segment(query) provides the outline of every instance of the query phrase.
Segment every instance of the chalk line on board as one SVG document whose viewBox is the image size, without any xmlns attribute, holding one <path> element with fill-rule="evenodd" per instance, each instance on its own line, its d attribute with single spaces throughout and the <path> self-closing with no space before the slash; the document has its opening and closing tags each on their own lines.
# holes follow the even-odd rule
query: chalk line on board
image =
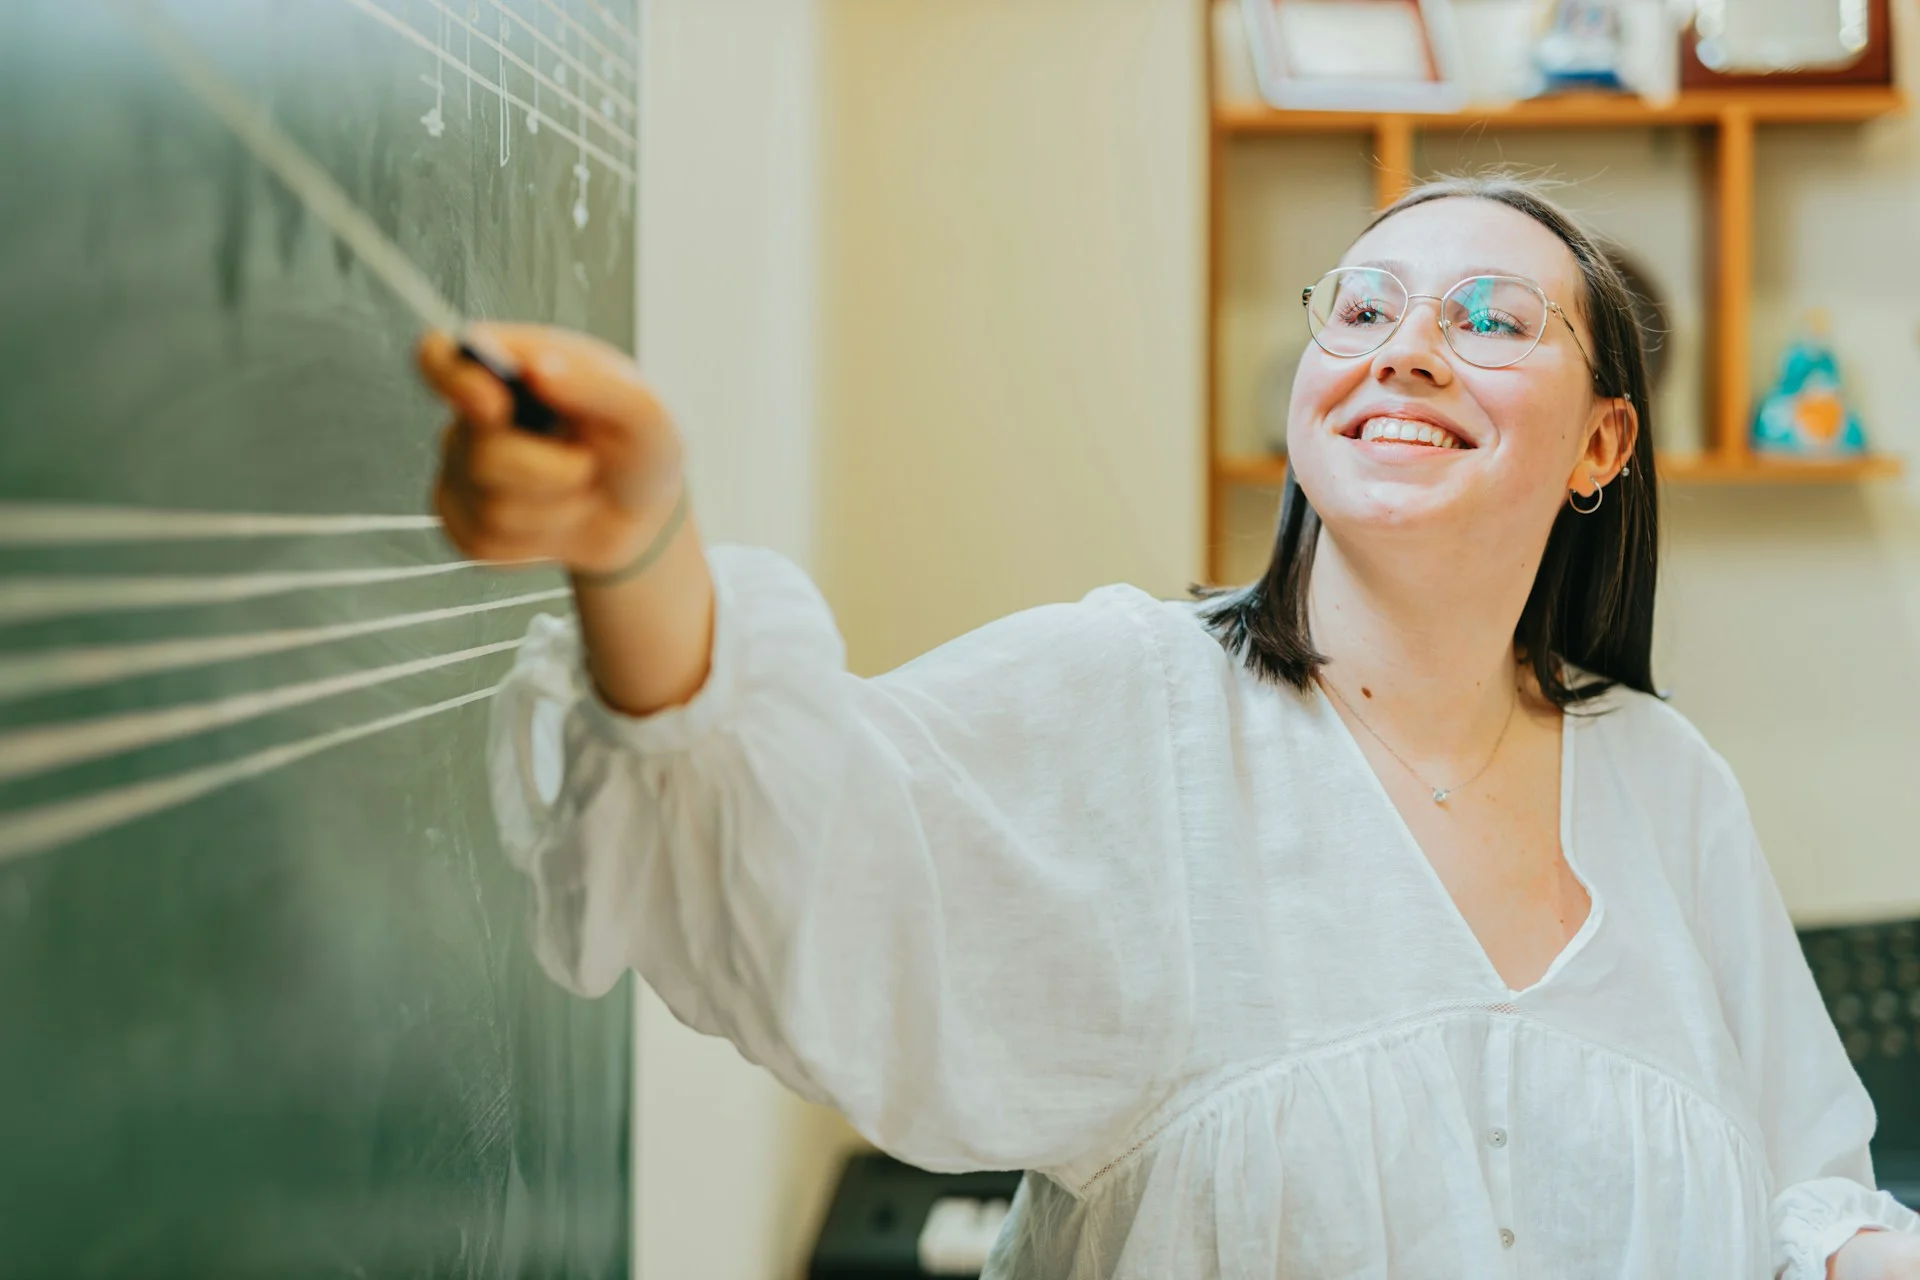
<svg viewBox="0 0 1920 1280">
<path fill-rule="evenodd" d="M 583 139 L 588 119 L 631 152 L 637 139 L 613 117 L 613 110 L 597 110 L 586 98 L 584 89 L 577 94 L 567 88 L 563 80 L 555 80 L 540 69 L 537 39 L 532 62 L 522 58 L 508 47 L 512 37 L 511 20 L 538 37 L 541 33 L 509 8 L 495 2 L 497 39 L 461 17 L 445 0 L 428 0 L 440 13 L 444 22 L 449 20 L 496 52 L 499 65 L 499 83 L 504 84 L 507 64 L 527 73 L 533 84 L 533 97 L 530 104 L 524 104 L 530 132 L 538 133 L 538 121 L 554 119 L 541 108 L 542 88 L 556 95 L 581 115 Z M 609 108 L 612 104 L 610 91 L 602 94 Z M 557 65 L 581 65 L 569 60 Z"/>
<path fill-rule="evenodd" d="M 0 624 L 155 608 L 228 603 L 302 591 L 373 585 L 423 578 L 482 566 L 476 561 L 452 561 L 419 565 L 340 570 L 309 570 L 193 576 L 40 576 L 0 579 Z"/>
<path fill-rule="evenodd" d="M 636 69 L 632 62 L 597 38 L 594 33 L 554 0 L 540 0 L 541 5 L 549 10 L 565 25 L 579 34 L 586 46 L 600 53 L 604 61 L 624 75 L 630 84 L 636 80 Z"/>
<path fill-rule="evenodd" d="M 436 529 L 441 522 L 427 515 L 236 513 L 23 502 L 0 502 L 0 547 L 68 546 L 101 543 L 331 536 Z"/>
<path fill-rule="evenodd" d="M 514 639 L 379 667 L 195 703 L 51 724 L 0 733 L 0 782 L 33 775 L 222 728 L 284 710 L 518 648 L 523 641 Z"/>
<path fill-rule="evenodd" d="M 0 862 L 36 854 L 191 801 L 228 786 L 255 778 L 339 745 L 355 741 L 490 697 L 498 688 L 494 686 L 354 726 L 328 732 L 185 773 L 0 815 Z"/>
<path fill-rule="evenodd" d="M 488 0 L 492 7 L 515 22 L 552 56 L 555 69 L 554 80 L 561 88 L 566 89 L 570 77 L 578 77 L 584 95 L 588 84 L 597 85 L 602 94 L 613 99 L 616 111 L 631 118 L 636 110 L 627 99 L 632 91 L 630 85 L 624 87 L 596 73 L 583 57 L 573 54 L 568 47 L 569 31 L 564 25 L 558 26 L 559 40 L 541 31 L 537 18 L 532 22 L 498 0 Z M 463 24 L 468 32 L 469 60 L 473 27 Z"/>
<path fill-rule="evenodd" d="M 493 600 L 326 626 L 52 650 L 19 654 L 0 653 L 0 701 L 93 686 L 146 675 L 274 654 L 487 612 L 554 601 L 570 594 L 565 587 Z"/>
<path fill-rule="evenodd" d="M 496 94 L 502 105 L 502 127 L 505 128 L 509 116 L 508 105 L 529 111 L 532 106 L 505 85 L 505 54 L 496 58 L 500 64 L 498 79 L 490 78 L 464 61 L 439 48 L 426 36 L 398 17 L 369 0 L 342 0 L 349 6 L 359 10 L 394 30 L 443 62 L 451 69 L 469 78 L 484 91 Z M 555 134 L 583 146 L 601 163 L 615 173 L 630 181 L 636 176 L 633 167 L 596 143 L 578 136 L 573 130 L 549 121 Z M 507 135 L 503 134 L 502 147 L 508 148 Z M 503 153 L 502 166 L 508 161 Z"/>
</svg>

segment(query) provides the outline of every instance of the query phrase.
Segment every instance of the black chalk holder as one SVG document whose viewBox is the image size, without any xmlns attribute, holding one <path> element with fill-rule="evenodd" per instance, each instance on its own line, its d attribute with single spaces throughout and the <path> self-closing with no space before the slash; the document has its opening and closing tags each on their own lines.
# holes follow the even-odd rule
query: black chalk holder
<svg viewBox="0 0 1920 1280">
<path fill-rule="evenodd" d="M 562 435 L 564 422 L 560 414 L 536 395 L 526 383 L 518 367 L 511 361 L 463 338 L 457 347 L 462 356 L 485 369 L 503 384 L 512 398 L 514 425 L 533 434 L 550 437 Z"/>
</svg>

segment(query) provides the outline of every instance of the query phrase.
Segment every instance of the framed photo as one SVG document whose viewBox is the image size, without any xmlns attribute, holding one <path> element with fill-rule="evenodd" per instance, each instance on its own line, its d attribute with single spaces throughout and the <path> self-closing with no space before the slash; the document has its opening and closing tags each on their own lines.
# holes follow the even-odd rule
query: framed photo
<svg viewBox="0 0 1920 1280">
<path fill-rule="evenodd" d="M 1889 85 L 1893 83 L 1890 0 L 1841 0 L 1810 4 L 1787 0 L 1759 0 L 1742 6 L 1726 0 L 1703 0 L 1681 38 L 1680 77 L 1682 88 Z"/>
<path fill-rule="evenodd" d="M 1448 0 L 1242 0 L 1249 45 L 1262 94 L 1275 108 L 1296 109 L 1442 112 L 1458 110 L 1466 100 L 1456 26 Z"/>
</svg>

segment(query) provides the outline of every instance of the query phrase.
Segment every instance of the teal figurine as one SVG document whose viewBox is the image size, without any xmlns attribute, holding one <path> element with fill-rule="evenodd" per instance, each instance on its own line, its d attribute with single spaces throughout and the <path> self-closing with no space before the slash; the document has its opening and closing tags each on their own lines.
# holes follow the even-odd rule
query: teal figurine
<svg viewBox="0 0 1920 1280">
<path fill-rule="evenodd" d="M 1753 448 L 1758 453 L 1799 457 L 1852 457 L 1866 452 L 1865 433 L 1857 415 L 1850 410 L 1842 397 L 1838 362 L 1829 339 L 1827 316 L 1817 311 L 1809 314 L 1803 333 L 1788 346 L 1775 387 L 1764 397 L 1754 421 Z"/>
</svg>

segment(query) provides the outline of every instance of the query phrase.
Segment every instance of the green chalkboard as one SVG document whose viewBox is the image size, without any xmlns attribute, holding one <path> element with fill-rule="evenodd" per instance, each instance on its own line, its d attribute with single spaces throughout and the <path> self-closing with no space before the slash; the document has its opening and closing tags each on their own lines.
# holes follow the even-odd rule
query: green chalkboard
<svg viewBox="0 0 1920 1280">
<path fill-rule="evenodd" d="M 440 415 L 410 373 L 415 323 L 168 73 L 139 35 L 103 0 L 8 0 L 0 6 L 0 1276 L 15 1277 L 618 1277 L 629 1272 L 631 993 L 582 1002 L 545 981 L 528 952 L 523 884 L 501 854 L 486 803 L 486 700 L 533 612 L 566 608 L 558 574 L 463 567 L 424 515 Z M 636 24 L 631 0 L 157 0 L 168 20 L 298 140 L 467 314 L 560 321 L 629 346 L 634 338 Z"/>
</svg>

